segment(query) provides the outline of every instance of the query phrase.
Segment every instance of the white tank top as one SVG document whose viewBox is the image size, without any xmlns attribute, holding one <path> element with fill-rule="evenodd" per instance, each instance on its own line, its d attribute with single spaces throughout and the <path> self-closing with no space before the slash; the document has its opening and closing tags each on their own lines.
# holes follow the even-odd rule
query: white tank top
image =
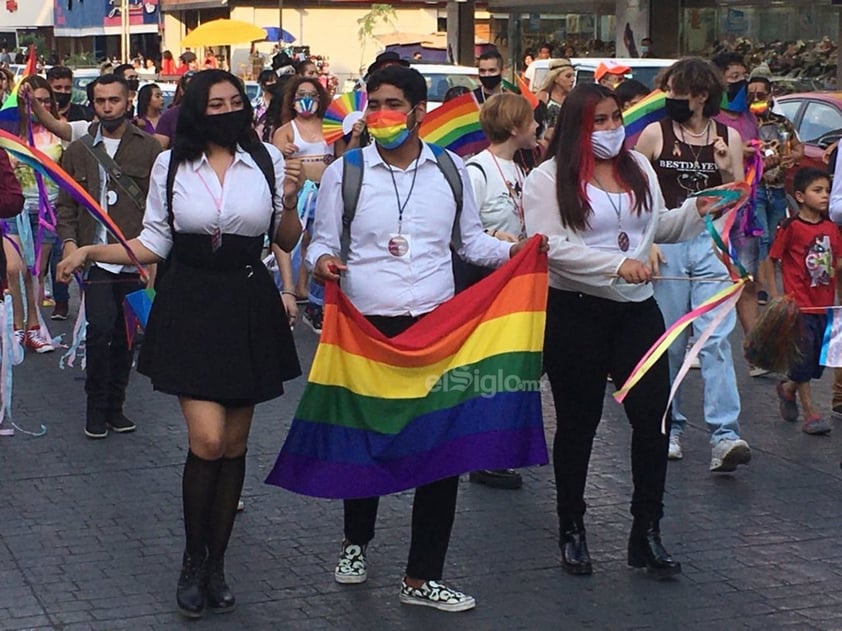
<svg viewBox="0 0 842 631">
<path fill-rule="evenodd" d="M 298 158 L 301 157 L 318 157 L 323 158 L 327 156 L 333 157 L 334 153 L 334 149 L 333 145 L 329 145 L 323 140 L 313 142 L 305 141 L 301 135 L 294 120 L 291 120 L 291 124 L 294 136 L 293 142 L 299 148 L 294 157 Z"/>
</svg>

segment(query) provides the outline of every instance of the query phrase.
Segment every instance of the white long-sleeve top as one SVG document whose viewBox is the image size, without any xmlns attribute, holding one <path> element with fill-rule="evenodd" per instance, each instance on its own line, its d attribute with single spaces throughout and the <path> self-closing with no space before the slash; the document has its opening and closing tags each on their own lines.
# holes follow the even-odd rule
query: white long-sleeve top
<svg viewBox="0 0 842 631">
<path fill-rule="evenodd" d="M 652 210 L 643 230 L 638 234 L 629 233 L 631 243 L 637 246 L 625 253 L 617 247 L 615 252 L 597 249 L 586 244 L 581 233 L 562 224 L 556 193 L 556 159 L 544 162 L 530 173 L 525 182 L 523 201 L 526 231 L 529 236 L 541 233 L 549 238 L 549 285 L 556 289 L 579 292 L 620 302 L 640 302 L 654 295 L 651 283 L 629 284 L 615 276 L 627 257 L 646 263 L 653 242 L 675 242 L 689 239 L 699 234 L 704 228 L 704 220 L 700 217 L 695 198 L 687 199 L 679 209 L 667 210 L 656 175 L 651 165 L 642 154 L 632 152 L 648 180 L 652 201 Z"/>
<path fill-rule="evenodd" d="M 424 143 L 417 164 L 413 162 L 404 170 L 385 164 L 374 143 L 362 149 L 364 175 L 356 211 L 350 230 L 350 247 L 341 283 L 343 291 L 363 314 L 389 316 L 425 314 L 455 295 L 450 243 L 456 208 L 453 192 L 437 164 L 433 151 Z M 343 160 L 337 160 L 323 173 L 315 210 L 313 237 L 307 251 L 306 262 L 311 269 L 322 255 L 339 256 L 343 209 L 342 190 Z M 469 262 L 488 267 L 497 267 L 508 259 L 511 246 L 484 233 L 467 173 L 460 157 L 450 154 L 460 173 L 463 189 L 463 204 L 459 224 L 462 244 L 457 253 Z M 400 257 L 389 254 L 388 241 L 398 233 L 398 197 L 405 204 L 400 233 L 410 242 L 410 252 Z"/>
</svg>

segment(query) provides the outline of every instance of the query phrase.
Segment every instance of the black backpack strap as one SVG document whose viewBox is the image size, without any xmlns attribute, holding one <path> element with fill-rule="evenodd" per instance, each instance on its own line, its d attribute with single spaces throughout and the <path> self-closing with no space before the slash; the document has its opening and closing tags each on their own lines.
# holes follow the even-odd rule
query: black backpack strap
<svg viewBox="0 0 842 631">
<path fill-rule="evenodd" d="M 339 258 L 346 263 L 350 247 L 350 227 L 355 215 L 361 191 L 364 169 L 364 161 L 361 149 L 357 148 L 346 151 L 343 156 L 342 198 L 343 202 L 342 231 L 340 238 L 340 249 Z"/>
<path fill-rule="evenodd" d="M 460 221 L 463 204 L 464 193 L 462 180 L 457 167 L 447 150 L 436 145 L 430 144 L 429 146 L 433 152 L 436 158 L 438 166 L 445 178 L 452 191 L 456 205 L 456 210 L 451 237 L 451 244 L 454 249 L 458 250 L 462 244 L 461 238 Z"/>
<path fill-rule="evenodd" d="M 251 156 L 263 174 L 269 187 L 273 208 L 270 221 L 269 236 L 270 243 L 274 241 L 274 229 L 276 186 L 276 180 L 273 159 L 267 148 L 262 142 L 258 142 L 250 153 Z"/>
<path fill-rule="evenodd" d="M 174 183 L 178 165 L 174 161 L 172 152 L 170 152 L 170 161 L 168 166 L 165 191 L 166 193 L 166 206 L 169 226 L 172 234 L 174 231 L 173 195 L 174 187 Z"/>
</svg>

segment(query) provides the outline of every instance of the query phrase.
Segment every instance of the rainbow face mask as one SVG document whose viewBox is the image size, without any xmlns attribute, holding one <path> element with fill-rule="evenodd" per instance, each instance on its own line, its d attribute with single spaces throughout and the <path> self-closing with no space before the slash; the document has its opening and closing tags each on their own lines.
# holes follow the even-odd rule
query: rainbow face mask
<svg viewBox="0 0 842 631">
<path fill-rule="evenodd" d="M 319 100 L 308 96 L 306 97 L 299 97 L 294 100 L 294 108 L 297 114 L 304 117 L 311 116 L 318 112 Z"/>
<path fill-rule="evenodd" d="M 380 110 L 366 115 L 366 126 L 370 134 L 377 144 L 388 150 L 395 149 L 400 146 L 407 140 L 411 133 L 407 126 L 408 114 L 391 110 Z"/>
<path fill-rule="evenodd" d="M 755 115 L 762 115 L 767 113 L 770 109 L 770 105 L 768 101 L 756 101 L 750 104 L 750 112 Z"/>
</svg>

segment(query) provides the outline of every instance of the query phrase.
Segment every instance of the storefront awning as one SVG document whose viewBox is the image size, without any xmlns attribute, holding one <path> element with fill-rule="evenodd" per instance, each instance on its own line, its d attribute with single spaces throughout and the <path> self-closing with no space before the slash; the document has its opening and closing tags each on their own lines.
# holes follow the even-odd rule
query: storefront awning
<svg viewBox="0 0 842 631">
<path fill-rule="evenodd" d="M 96 26 L 84 28 L 72 28 L 54 27 L 54 37 L 83 37 L 98 36 L 121 35 L 121 30 L 120 26 Z M 146 25 L 132 25 L 130 30 L 131 34 L 146 34 L 150 33 L 155 34 L 159 33 L 159 28 L 157 24 L 150 24 Z"/>
</svg>

